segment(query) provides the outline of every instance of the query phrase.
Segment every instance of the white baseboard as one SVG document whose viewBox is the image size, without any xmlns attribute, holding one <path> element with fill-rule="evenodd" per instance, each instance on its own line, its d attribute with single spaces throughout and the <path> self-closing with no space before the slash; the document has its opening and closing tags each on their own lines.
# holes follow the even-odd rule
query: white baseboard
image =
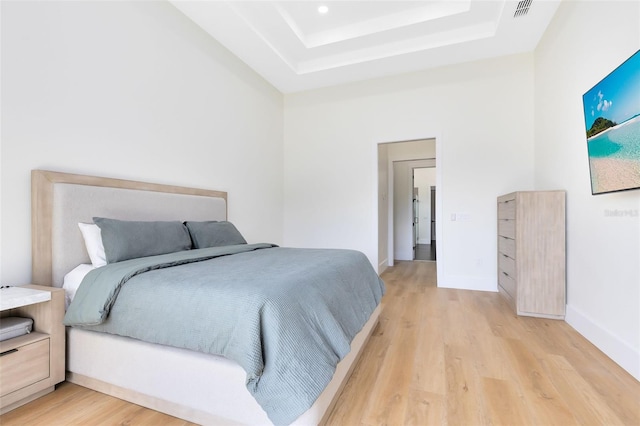
<svg viewBox="0 0 640 426">
<path fill-rule="evenodd" d="M 635 378 L 640 381 L 640 351 L 635 349 L 577 309 L 567 304 L 565 321 L 583 336 Z"/>
<path fill-rule="evenodd" d="M 474 276 L 452 275 L 446 275 L 438 273 L 437 282 L 439 288 L 447 288 L 469 290 L 482 291 L 497 292 L 497 279 L 494 277 L 480 277 Z"/>
<path fill-rule="evenodd" d="M 378 275 L 382 274 L 388 267 L 388 260 L 386 257 L 383 261 L 379 262 L 378 267 Z"/>
</svg>

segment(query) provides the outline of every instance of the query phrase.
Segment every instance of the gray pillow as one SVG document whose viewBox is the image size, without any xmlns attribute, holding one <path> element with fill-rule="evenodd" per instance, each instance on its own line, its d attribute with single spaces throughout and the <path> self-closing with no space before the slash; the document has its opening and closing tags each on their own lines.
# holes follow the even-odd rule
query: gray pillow
<svg viewBox="0 0 640 426">
<path fill-rule="evenodd" d="M 242 244 L 247 244 L 245 239 L 231 222 L 225 221 L 206 221 L 202 222 L 185 222 L 195 249 L 203 248 Z"/>
<path fill-rule="evenodd" d="M 136 258 L 176 252 L 191 249 L 191 240 L 186 226 L 181 221 L 126 221 L 97 217 L 93 217 L 94 223 L 100 227 L 107 263 L 111 263 Z"/>
</svg>

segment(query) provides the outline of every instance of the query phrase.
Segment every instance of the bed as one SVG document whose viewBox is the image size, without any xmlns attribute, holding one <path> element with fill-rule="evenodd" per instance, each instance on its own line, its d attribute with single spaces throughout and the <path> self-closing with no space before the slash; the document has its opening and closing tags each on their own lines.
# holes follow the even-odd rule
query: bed
<svg viewBox="0 0 640 426">
<path fill-rule="evenodd" d="M 67 327 L 67 380 L 86 387 L 199 424 L 272 424 L 274 419 L 276 424 L 321 424 L 325 422 L 358 357 L 377 323 L 381 308 L 377 300 L 353 338 L 326 385 L 319 390 L 314 403 L 294 418 L 267 413 L 248 389 L 248 372 L 238 362 L 221 356 L 181 347 L 144 341 L 131 337 L 101 332 L 99 327 Z M 126 221 L 182 221 L 197 223 L 227 220 L 227 196 L 225 192 L 39 170 L 32 172 L 32 237 L 33 283 L 62 287 L 66 275 L 79 265 L 92 263 L 77 223 L 90 223 L 94 217 L 113 218 Z M 290 258 L 294 253 L 285 248 L 270 245 L 246 244 L 240 253 L 217 253 L 218 248 L 203 249 L 193 262 L 198 266 L 223 259 L 240 264 L 239 256 L 258 256 L 263 259 L 260 268 L 268 269 L 275 262 L 269 255 L 280 251 Z M 121 289 L 131 288 L 125 282 L 116 292 L 120 298 L 127 292 Z M 301 382 L 314 381 L 315 377 L 301 375 Z M 323 262 L 339 262 L 338 258 L 327 257 Z M 201 250 L 192 250 L 186 255 L 190 256 Z M 315 368 L 304 373 L 315 375 Z M 268 353 L 264 346 L 257 350 Z"/>
</svg>

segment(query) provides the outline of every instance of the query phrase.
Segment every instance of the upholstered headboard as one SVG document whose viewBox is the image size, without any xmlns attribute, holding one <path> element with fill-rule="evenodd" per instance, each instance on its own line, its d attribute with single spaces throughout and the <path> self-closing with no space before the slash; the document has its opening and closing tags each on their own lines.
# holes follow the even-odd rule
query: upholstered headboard
<svg viewBox="0 0 640 426">
<path fill-rule="evenodd" d="M 106 217 L 124 220 L 189 220 L 193 221 L 210 220 L 227 220 L 227 193 L 217 191 L 108 178 L 37 170 L 32 170 L 32 283 L 41 285 L 62 287 L 64 275 L 80 264 L 90 262 L 78 224 L 82 222 L 91 223 L 94 216 Z"/>
</svg>

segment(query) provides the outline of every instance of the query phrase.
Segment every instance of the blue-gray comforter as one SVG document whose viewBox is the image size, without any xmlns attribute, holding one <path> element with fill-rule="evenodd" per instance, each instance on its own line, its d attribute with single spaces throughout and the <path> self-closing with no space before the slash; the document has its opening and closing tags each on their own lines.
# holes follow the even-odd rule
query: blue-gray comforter
<svg viewBox="0 0 640 426">
<path fill-rule="evenodd" d="M 247 388 L 275 424 L 290 424 L 312 405 L 333 376 L 337 363 L 349 352 L 351 340 L 361 329 L 383 296 L 385 286 L 362 253 L 350 250 L 297 249 L 277 247 L 269 244 L 251 244 L 195 250 L 118 262 L 92 271 L 86 276 L 65 316 L 64 324 L 126 336 L 146 341 L 220 355 L 239 363 L 247 373 Z"/>
</svg>

